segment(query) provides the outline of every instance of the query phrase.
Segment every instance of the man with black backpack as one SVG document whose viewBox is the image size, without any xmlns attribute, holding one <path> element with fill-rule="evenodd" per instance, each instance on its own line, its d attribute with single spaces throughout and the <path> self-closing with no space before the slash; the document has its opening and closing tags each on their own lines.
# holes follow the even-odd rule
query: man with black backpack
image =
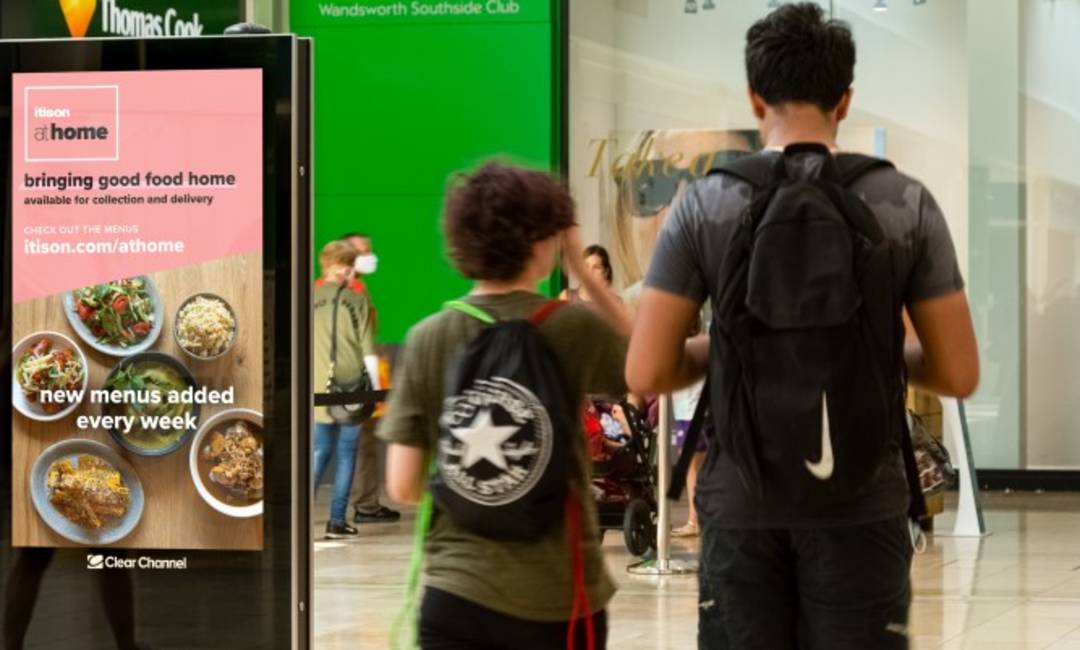
<svg viewBox="0 0 1080 650">
<path fill-rule="evenodd" d="M 903 411 L 907 381 L 943 395 L 966 396 L 976 388 L 979 367 L 971 319 L 956 256 L 943 214 L 926 188 L 881 160 L 837 152 L 836 135 L 851 103 L 856 47 L 846 24 L 826 20 L 818 4 L 787 4 L 749 28 L 745 53 L 751 103 L 767 150 L 729 163 L 687 187 L 659 237 L 628 353 L 627 378 L 631 391 L 660 394 L 692 383 L 707 372 L 714 429 L 697 486 L 696 502 L 702 529 L 698 646 L 704 649 L 823 650 L 906 648 L 911 593 L 909 574 L 914 541 L 909 517 L 920 514 L 917 477 L 912 482 L 911 447 Z M 707 298 L 714 314 L 709 335 L 686 341 L 681 337 Z"/>
<path fill-rule="evenodd" d="M 418 502 L 418 537 L 427 557 L 415 556 L 409 585 L 414 587 L 422 566 L 424 591 L 419 607 L 419 645 L 426 649 L 552 650 L 604 648 L 606 635 L 605 608 L 615 589 L 604 567 L 581 418 L 584 394 L 623 395 L 626 339 L 631 326 L 615 296 L 585 269 L 571 198 L 564 187 L 543 173 L 490 163 L 458 182 L 449 194 L 443 223 L 450 257 L 457 269 L 474 283 L 471 293 L 411 329 L 400 355 L 390 402 L 376 435 L 388 442 L 387 489 L 396 502 Z M 551 274 L 561 247 L 569 267 L 595 298 L 595 309 L 546 299 L 535 290 Z"/>
</svg>

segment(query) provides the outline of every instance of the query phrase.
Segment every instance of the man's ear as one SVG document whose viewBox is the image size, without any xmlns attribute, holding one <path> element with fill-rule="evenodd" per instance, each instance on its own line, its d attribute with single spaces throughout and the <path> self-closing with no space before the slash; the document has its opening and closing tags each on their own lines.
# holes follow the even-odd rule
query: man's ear
<svg viewBox="0 0 1080 650">
<path fill-rule="evenodd" d="M 766 112 L 767 104 L 763 97 L 749 88 L 747 90 L 748 96 L 752 109 L 753 113 L 758 120 L 764 120 Z"/>
<path fill-rule="evenodd" d="M 853 87 L 849 87 L 842 97 L 834 111 L 835 118 L 838 123 L 844 120 L 848 116 L 854 91 Z"/>
</svg>

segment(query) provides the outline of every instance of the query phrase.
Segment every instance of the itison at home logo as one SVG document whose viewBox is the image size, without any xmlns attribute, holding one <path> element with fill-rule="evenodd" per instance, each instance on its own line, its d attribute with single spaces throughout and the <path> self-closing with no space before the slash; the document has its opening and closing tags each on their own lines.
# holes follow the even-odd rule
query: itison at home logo
<svg viewBox="0 0 1080 650">
<path fill-rule="evenodd" d="M 177 558 L 155 558 L 147 556 L 141 556 L 134 558 L 128 558 L 97 554 L 87 554 L 87 570 L 96 570 L 114 569 L 119 570 L 185 570 L 189 567 L 187 557 Z"/>
<path fill-rule="evenodd" d="M 28 86 L 24 88 L 24 149 L 26 162 L 118 161 L 120 157 L 120 88 L 116 85 L 57 85 L 53 86 Z"/>
</svg>

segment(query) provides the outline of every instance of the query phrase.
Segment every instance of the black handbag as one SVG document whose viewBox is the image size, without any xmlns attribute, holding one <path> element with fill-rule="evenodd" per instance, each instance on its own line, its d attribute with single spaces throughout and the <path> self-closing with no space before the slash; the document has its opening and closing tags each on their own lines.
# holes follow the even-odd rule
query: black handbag
<svg viewBox="0 0 1080 650">
<path fill-rule="evenodd" d="M 352 382 L 340 382 L 336 376 L 338 319 L 338 311 L 342 292 L 347 288 L 343 284 L 335 294 L 332 310 L 331 344 L 330 359 L 326 389 L 327 393 L 336 394 L 373 391 L 373 384 L 366 367 L 362 363 L 360 377 Z M 376 407 L 376 403 L 372 401 L 364 401 L 351 404 L 327 406 L 327 413 L 336 424 L 351 425 L 361 425 L 370 419 Z"/>
<path fill-rule="evenodd" d="M 931 436 L 922 419 L 909 409 L 908 414 L 912 444 L 916 466 L 918 471 L 920 488 L 925 497 L 934 496 L 954 486 L 958 475 L 947 450 L 940 442 Z"/>
</svg>

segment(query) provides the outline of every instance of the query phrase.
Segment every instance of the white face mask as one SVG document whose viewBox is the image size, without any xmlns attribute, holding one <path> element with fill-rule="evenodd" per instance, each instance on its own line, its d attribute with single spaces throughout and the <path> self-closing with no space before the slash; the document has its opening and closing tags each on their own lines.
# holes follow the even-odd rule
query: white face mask
<svg viewBox="0 0 1080 650">
<path fill-rule="evenodd" d="M 354 263 L 354 268 L 357 273 L 363 275 L 369 275 L 374 273 L 377 269 L 378 259 L 376 255 L 371 254 L 356 256 Z"/>
</svg>

